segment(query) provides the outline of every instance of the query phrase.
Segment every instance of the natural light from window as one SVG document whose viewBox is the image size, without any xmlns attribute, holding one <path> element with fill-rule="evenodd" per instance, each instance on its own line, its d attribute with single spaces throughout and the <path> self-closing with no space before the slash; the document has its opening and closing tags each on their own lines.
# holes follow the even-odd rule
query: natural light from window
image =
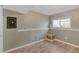
<svg viewBox="0 0 79 59">
<path fill-rule="evenodd" d="M 71 19 L 69 18 L 61 18 L 63 19 L 59 19 L 55 20 L 57 19 L 53 20 L 53 28 L 71 28 Z"/>
</svg>

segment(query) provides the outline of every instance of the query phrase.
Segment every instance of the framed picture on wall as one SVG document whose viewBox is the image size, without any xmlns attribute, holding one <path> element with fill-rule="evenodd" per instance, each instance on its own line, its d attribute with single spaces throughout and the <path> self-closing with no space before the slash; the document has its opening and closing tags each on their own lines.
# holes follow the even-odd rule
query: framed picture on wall
<svg viewBox="0 0 79 59">
<path fill-rule="evenodd" d="M 18 18 L 14 17 L 7 16 L 7 28 L 9 29 L 13 29 L 17 28 L 17 19 Z"/>
</svg>

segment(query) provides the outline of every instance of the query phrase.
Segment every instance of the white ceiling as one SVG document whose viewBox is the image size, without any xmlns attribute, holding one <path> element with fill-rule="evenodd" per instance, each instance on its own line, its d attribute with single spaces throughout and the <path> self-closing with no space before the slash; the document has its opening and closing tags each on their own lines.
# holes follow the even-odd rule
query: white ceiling
<svg viewBox="0 0 79 59">
<path fill-rule="evenodd" d="M 62 12 L 67 11 L 72 9 L 79 8 L 79 6 L 75 5 L 76 6 L 72 5 L 7 5 L 3 6 L 3 8 L 15 11 L 26 14 L 27 12 L 32 11 L 40 13 L 47 15 L 51 15 Z"/>
</svg>

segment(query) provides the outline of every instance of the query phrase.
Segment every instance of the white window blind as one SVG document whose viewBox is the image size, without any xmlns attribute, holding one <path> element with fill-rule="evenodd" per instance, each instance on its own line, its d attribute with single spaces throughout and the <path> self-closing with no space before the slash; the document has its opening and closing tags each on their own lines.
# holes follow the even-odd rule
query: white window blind
<svg viewBox="0 0 79 59">
<path fill-rule="evenodd" d="M 56 28 L 71 28 L 71 19 L 69 18 L 63 18 L 61 19 L 53 20 L 53 27 Z"/>
<path fill-rule="evenodd" d="M 60 20 L 53 20 L 53 27 L 60 27 Z"/>
</svg>

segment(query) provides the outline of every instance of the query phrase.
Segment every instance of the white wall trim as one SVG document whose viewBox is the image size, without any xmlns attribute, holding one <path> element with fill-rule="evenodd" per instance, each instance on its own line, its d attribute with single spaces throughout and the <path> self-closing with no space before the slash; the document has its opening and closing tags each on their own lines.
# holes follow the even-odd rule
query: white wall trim
<svg viewBox="0 0 79 59">
<path fill-rule="evenodd" d="M 4 53 L 8 53 L 15 50 L 26 47 L 40 42 L 46 39 L 41 39 L 43 40 L 39 40 L 28 44 L 26 44 L 22 46 L 17 47 L 6 51 L 4 51 Z M 52 41 L 56 40 L 54 41 L 58 41 L 65 44 L 71 45 L 71 46 L 79 48 L 79 46 L 74 44 L 69 43 L 58 39 L 55 39 Z M 48 41 L 49 41 L 49 40 L 48 39 Z"/>
<path fill-rule="evenodd" d="M 3 50 L 3 8 L 4 7 L 0 6 L 0 51 L 2 54 Z"/>
<path fill-rule="evenodd" d="M 35 44 L 40 42 L 44 40 L 45 39 L 43 39 L 30 43 L 17 47 L 6 51 L 4 51 L 4 53 L 8 53 L 15 50 L 22 48 Z"/>
<path fill-rule="evenodd" d="M 71 46 L 79 48 L 79 46 L 74 44 L 70 43 L 57 39 L 55 39 L 55 40 L 65 44 L 71 45 Z"/>
<path fill-rule="evenodd" d="M 79 31 L 79 29 L 70 29 L 58 28 L 52 28 L 53 31 L 54 29 L 57 30 L 64 30 L 75 31 Z"/>
<path fill-rule="evenodd" d="M 42 30 L 48 30 L 50 28 L 33 28 L 29 29 L 17 29 L 18 32 L 25 31 L 31 31 Z"/>
</svg>

